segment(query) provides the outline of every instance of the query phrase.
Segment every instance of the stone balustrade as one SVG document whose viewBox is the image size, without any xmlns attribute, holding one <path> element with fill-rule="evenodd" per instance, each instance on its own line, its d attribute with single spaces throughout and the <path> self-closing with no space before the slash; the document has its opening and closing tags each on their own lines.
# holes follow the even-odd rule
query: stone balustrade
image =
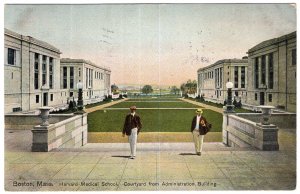
<svg viewBox="0 0 300 194">
<path fill-rule="evenodd" d="M 241 117 L 237 114 L 223 114 L 223 143 L 229 146 L 238 147 L 254 147 L 261 150 L 279 150 L 278 137 L 278 130 L 277 126 L 272 124 L 266 125 L 261 124 L 258 120 L 255 122 Z"/>
<path fill-rule="evenodd" d="M 68 148 L 81 147 L 87 143 L 87 132 L 88 128 L 87 121 L 87 113 L 83 114 L 79 114 L 66 119 L 56 123 L 51 124 L 43 126 L 41 125 L 34 126 L 32 130 L 33 135 L 32 146 L 32 151 L 39 152 L 47 152 L 57 148 Z"/>
</svg>

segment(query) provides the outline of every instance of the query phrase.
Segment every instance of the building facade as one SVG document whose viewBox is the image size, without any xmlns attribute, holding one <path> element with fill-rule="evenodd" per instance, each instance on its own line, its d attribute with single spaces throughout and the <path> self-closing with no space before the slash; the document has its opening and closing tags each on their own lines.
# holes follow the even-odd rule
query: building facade
<svg viewBox="0 0 300 194">
<path fill-rule="evenodd" d="M 8 113 L 20 111 L 28 111 L 36 109 L 43 106 L 54 106 L 62 104 L 63 100 L 61 96 L 60 83 L 60 50 L 45 42 L 29 36 L 25 36 L 6 29 L 5 28 L 4 39 L 4 79 L 5 113 Z"/>
<path fill-rule="evenodd" d="M 297 60 L 296 51 L 296 32 L 295 32 L 276 38 L 265 41 L 248 50 L 249 63 L 248 70 L 248 94 L 246 100 L 246 104 L 250 106 L 265 105 L 271 105 L 276 107 L 276 108 L 291 112 L 296 112 L 296 58 Z"/>
<path fill-rule="evenodd" d="M 60 64 L 61 64 L 60 71 L 61 81 L 60 88 L 66 90 L 66 95 L 68 100 L 78 99 L 78 94 L 77 83 L 82 82 L 83 84 L 83 96 L 84 104 L 95 103 L 93 102 L 102 101 L 106 95 L 110 95 L 111 91 L 110 84 L 110 78 L 111 70 L 107 68 L 98 66 L 95 64 L 89 61 L 81 59 L 76 59 L 62 58 Z"/>
<path fill-rule="evenodd" d="M 220 60 L 213 64 L 203 68 L 198 69 L 197 73 L 198 75 L 198 94 L 203 96 L 205 100 L 217 103 L 223 103 L 227 96 L 227 92 L 226 83 L 230 81 L 235 85 L 232 90 L 234 96 L 237 101 L 245 102 L 247 93 L 247 75 L 248 61 L 247 57 L 242 59 L 228 59 Z"/>
</svg>

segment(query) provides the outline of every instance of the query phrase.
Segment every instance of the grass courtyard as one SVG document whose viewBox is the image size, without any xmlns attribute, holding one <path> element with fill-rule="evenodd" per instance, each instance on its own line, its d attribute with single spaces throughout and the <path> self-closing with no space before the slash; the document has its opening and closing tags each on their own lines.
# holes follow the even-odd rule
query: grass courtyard
<svg viewBox="0 0 300 194">
<path fill-rule="evenodd" d="M 137 112 L 141 117 L 143 126 L 142 132 L 190 132 L 191 122 L 196 109 L 200 107 L 189 103 L 180 101 L 176 102 L 133 102 L 131 98 L 130 100 L 112 106 L 107 108 L 117 108 L 115 109 L 99 110 L 88 114 L 88 118 L 89 132 L 121 132 L 123 127 L 125 116 L 129 113 L 129 109 L 116 109 L 119 108 L 127 108 L 135 104 L 138 108 L 175 108 L 173 109 L 138 109 Z M 222 128 L 222 114 L 216 112 L 211 110 L 205 109 L 203 116 L 213 125 L 211 132 L 221 132 Z M 178 109 L 180 108 L 193 108 L 191 109 Z M 152 99 L 147 100 L 152 101 Z"/>
<path fill-rule="evenodd" d="M 125 101 L 121 103 L 119 103 L 109 107 L 110 108 L 129 108 L 129 107 L 134 105 L 135 106 L 138 108 L 202 108 L 198 106 L 193 104 L 181 101 L 154 101 L 150 100 L 148 101 Z"/>
</svg>

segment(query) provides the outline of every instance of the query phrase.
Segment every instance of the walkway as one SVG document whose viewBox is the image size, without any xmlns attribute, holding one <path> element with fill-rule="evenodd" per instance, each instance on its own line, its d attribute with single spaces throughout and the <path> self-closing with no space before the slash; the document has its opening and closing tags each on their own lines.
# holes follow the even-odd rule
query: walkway
<svg viewBox="0 0 300 194">
<path fill-rule="evenodd" d="M 86 108 L 84 111 L 87 113 L 93 112 L 98 110 L 102 110 L 104 108 L 120 103 L 125 101 L 129 99 L 126 98 L 124 99 L 114 101 L 101 105 L 89 108 Z"/>
<path fill-rule="evenodd" d="M 6 131 L 5 133 L 5 189 L 11 191 L 61 191 L 65 190 L 72 191 L 104 191 L 111 190 L 115 191 L 124 190 L 247 190 L 288 190 L 295 189 L 296 181 L 296 136 L 294 132 L 282 130 L 279 131 L 279 139 L 280 151 L 274 151 L 270 152 L 253 150 L 237 150 L 233 148 L 224 147 L 222 143 L 204 143 L 204 148 L 202 156 L 194 155 L 194 148 L 192 143 L 139 143 L 136 160 L 128 159 L 129 151 L 129 143 L 106 144 L 90 144 L 78 149 L 62 149 L 47 153 L 40 153 L 30 152 L 30 142 L 32 137 L 30 131 Z"/>
<path fill-rule="evenodd" d="M 202 103 L 187 99 L 183 98 L 179 98 L 182 100 L 189 103 L 199 106 L 204 107 L 206 109 L 210 109 L 214 111 L 219 113 L 223 113 L 223 109 L 222 108 L 218 108 L 214 106 L 209 105 Z"/>
</svg>

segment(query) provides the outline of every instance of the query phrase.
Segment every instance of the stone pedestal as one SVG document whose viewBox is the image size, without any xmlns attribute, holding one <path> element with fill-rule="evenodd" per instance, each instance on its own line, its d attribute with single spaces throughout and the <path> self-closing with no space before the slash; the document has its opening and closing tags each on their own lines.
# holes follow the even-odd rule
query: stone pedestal
<svg viewBox="0 0 300 194">
<path fill-rule="evenodd" d="M 258 123 L 256 124 L 255 137 L 255 147 L 261 150 L 272 151 L 274 151 L 279 150 L 278 137 L 278 127 L 272 124 L 264 125 L 260 123 Z"/>
<path fill-rule="evenodd" d="M 53 127 L 54 129 L 54 125 L 43 126 L 39 125 L 40 126 L 36 126 L 31 130 L 32 132 L 33 138 L 31 150 L 34 152 L 48 152 L 49 150 L 49 146 L 48 137 L 49 133 L 48 133 Z"/>
</svg>

